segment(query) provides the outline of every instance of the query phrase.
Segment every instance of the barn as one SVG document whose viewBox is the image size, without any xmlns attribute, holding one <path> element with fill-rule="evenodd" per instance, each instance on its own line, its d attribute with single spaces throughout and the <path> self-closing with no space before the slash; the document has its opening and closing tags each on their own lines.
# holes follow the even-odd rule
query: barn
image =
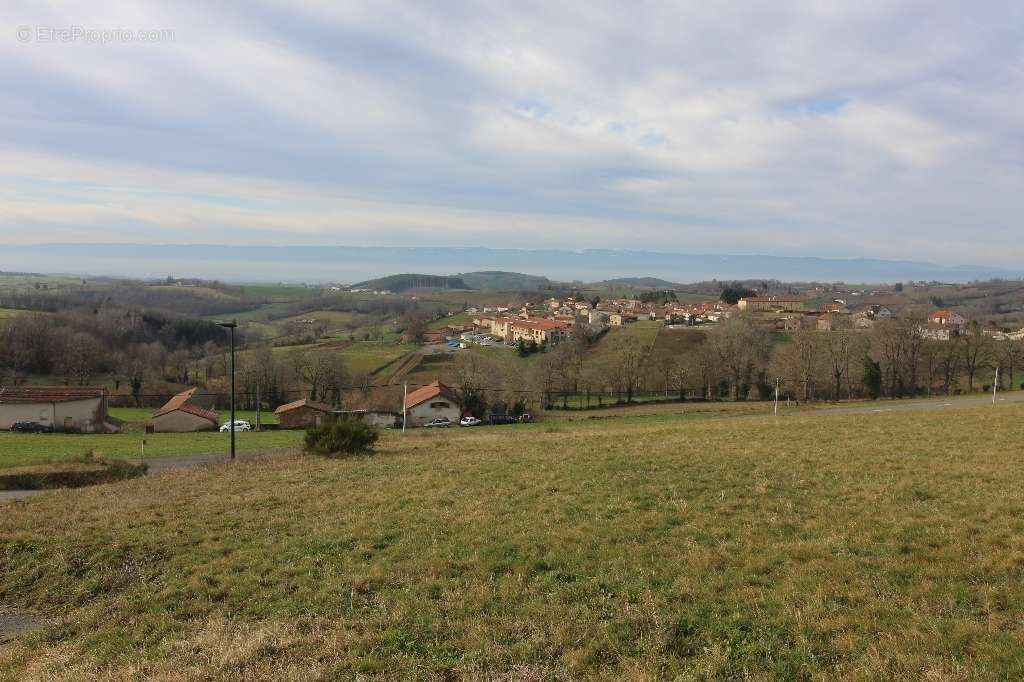
<svg viewBox="0 0 1024 682">
<path fill-rule="evenodd" d="M 112 433 L 120 430 L 120 421 L 110 417 L 107 412 L 107 400 L 106 389 L 99 387 L 65 386 L 16 386 L 12 387 L 0 387 L 0 429 L 9 430 L 14 423 L 21 421 L 35 422 L 50 430 L 61 432 Z"/>
<path fill-rule="evenodd" d="M 319 425 L 328 418 L 336 414 L 336 409 L 329 405 L 308 399 L 302 399 L 279 406 L 275 411 L 278 417 L 281 429 L 300 429 Z"/>
</svg>

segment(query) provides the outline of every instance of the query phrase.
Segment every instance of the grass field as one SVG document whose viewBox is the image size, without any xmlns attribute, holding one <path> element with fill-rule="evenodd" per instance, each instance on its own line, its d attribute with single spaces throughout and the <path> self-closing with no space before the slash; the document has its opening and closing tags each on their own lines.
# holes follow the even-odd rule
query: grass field
<svg viewBox="0 0 1024 682">
<path fill-rule="evenodd" d="M 0 596 L 7 606 L 32 609 L 53 619 L 51 627 L 0 649 L 0 679 L 492 679 L 1009 680 L 1024 677 L 1024 470 L 1019 463 L 1024 405 L 880 415 L 596 420 L 490 429 L 389 434 L 374 457 L 335 461 L 301 457 L 177 472 L 119 484 L 37 497 L 6 506 L 0 520 Z"/>
<path fill-rule="evenodd" d="M 142 450 L 142 440 L 146 439 L 145 458 L 227 452 L 230 434 L 214 432 L 190 433 L 165 433 L 145 434 L 140 431 L 117 434 L 76 435 L 72 434 L 31 434 L 0 432 L 0 469 L 15 466 L 61 462 L 81 455 L 91 450 L 97 456 L 119 459 L 140 457 Z M 301 442 L 303 431 L 264 431 L 260 432 L 236 432 L 236 446 L 238 453 L 298 446 Z"/>
<path fill-rule="evenodd" d="M 6 308 L 0 307 L 0 319 L 12 318 L 24 315 L 41 314 L 46 314 L 33 311 L 29 311 L 20 309 Z"/>
</svg>

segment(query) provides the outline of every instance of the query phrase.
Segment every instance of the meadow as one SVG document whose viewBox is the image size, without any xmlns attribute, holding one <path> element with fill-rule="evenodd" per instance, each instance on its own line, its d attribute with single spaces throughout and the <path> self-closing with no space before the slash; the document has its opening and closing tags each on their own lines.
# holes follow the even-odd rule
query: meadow
<svg viewBox="0 0 1024 682">
<path fill-rule="evenodd" d="M 0 603 L 45 615 L 51 625 L 0 649 L 0 679 L 617 679 L 957 680 L 1020 679 L 1024 674 L 1024 468 L 1020 467 L 1024 405 L 1007 405 L 905 414 L 752 416 L 712 419 L 670 415 L 385 435 L 375 456 L 330 461 L 301 455 L 175 472 L 113 485 L 42 495 L 6 506 L 0 520 Z"/>
<path fill-rule="evenodd" d="M 145 458 L 203 454 L 228 453 L 230 434 L 215 432 L 185 433 L 160 433 L 146 434 L 141 431 L 113 434 L 43 434 L 13 433 L 0 431 L 0 469 L 18 466 L 63 462 L 91 452 L 96 456 L 115 459 L 139 459 L 143 452 L 143 440 L 145 440 Z M 236 432 L 236 450 L 241 453 L 295 447 L 301 443 L 303 433 L 299 431 L 283 431 Z"/>
</svg>

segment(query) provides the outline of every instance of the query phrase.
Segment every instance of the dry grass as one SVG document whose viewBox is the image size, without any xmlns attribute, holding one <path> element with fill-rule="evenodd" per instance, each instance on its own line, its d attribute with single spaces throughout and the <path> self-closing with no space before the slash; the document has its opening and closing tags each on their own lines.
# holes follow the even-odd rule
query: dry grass
<svg viewBox="0 0 1024 682">
<path fill-rule="evenodd" d="M 0 679 L 348 679 L 361 676 L 397 679 L 753 679 L 942 680 L 1019 679 L 1024 673 L 1024 469 L 1020 465 L 1024 406 L 1009 405 L 920 414 L 606 420 L 388 436 L 378 456 L 338 461 L 295 458 L 181 472 L 10 504 L 0 519 L 0 601 L 52 617 L 56 624 L 0 651 Z"/>
</svg>

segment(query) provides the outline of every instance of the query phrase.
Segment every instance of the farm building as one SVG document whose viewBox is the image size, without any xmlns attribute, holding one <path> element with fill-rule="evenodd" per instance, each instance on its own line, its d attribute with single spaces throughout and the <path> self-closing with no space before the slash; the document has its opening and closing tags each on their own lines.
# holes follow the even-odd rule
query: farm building
<svg viewBox="0 0 1024 682">
<path fill-rule="evenodd" d="M 15 422 L 24 421 L 36 422 L 49 429 L 61 432 L 110 433 L 119 431 L 121 422 L 109 416 L 107 410 L 106 390 L 100 387 L 40 386 L 17 386 L 13 387 L 0 387 L 0 429 L 8 430 Z"/>
<path fill-rule="evenodd" d="M 351 417 L 361 419 L 372 425 L 385 428 L 394 426 L 400 423 L 400 416 L 398 413 L 378 410 L 354 409 L 355 410 L 341 410 L 337 414 L 343 417 Z"/>
<path fill-rule="evenodd" d="M 157 432 L 167 432 L 180 433 L 213 430 L 217 428 L 219 418 L 217 412 L 201 407 L 191 402 L 197 388 L 192 388 L 175 395 L 167 403 L 154 413 L 152 418 L 153 430 Z"/>
<path fill-rule="evenodd" d="M 326 418 L 336 414 L 336 409 L 329 405 L 308 399 L 302 399 L 279 406 L 275 411 L 278 416 L 281 429 L 297 429 L 320 425 Z"/>
<path fill-rule="evenodd" d="M 461 405 L 454 391 L 438 381 L 408 393 L 405 404 L 407 426 L 421 426 L 438 417 L 447 417 L 450 421 L 457 422 L 461 416 Z"/>
</svg>

